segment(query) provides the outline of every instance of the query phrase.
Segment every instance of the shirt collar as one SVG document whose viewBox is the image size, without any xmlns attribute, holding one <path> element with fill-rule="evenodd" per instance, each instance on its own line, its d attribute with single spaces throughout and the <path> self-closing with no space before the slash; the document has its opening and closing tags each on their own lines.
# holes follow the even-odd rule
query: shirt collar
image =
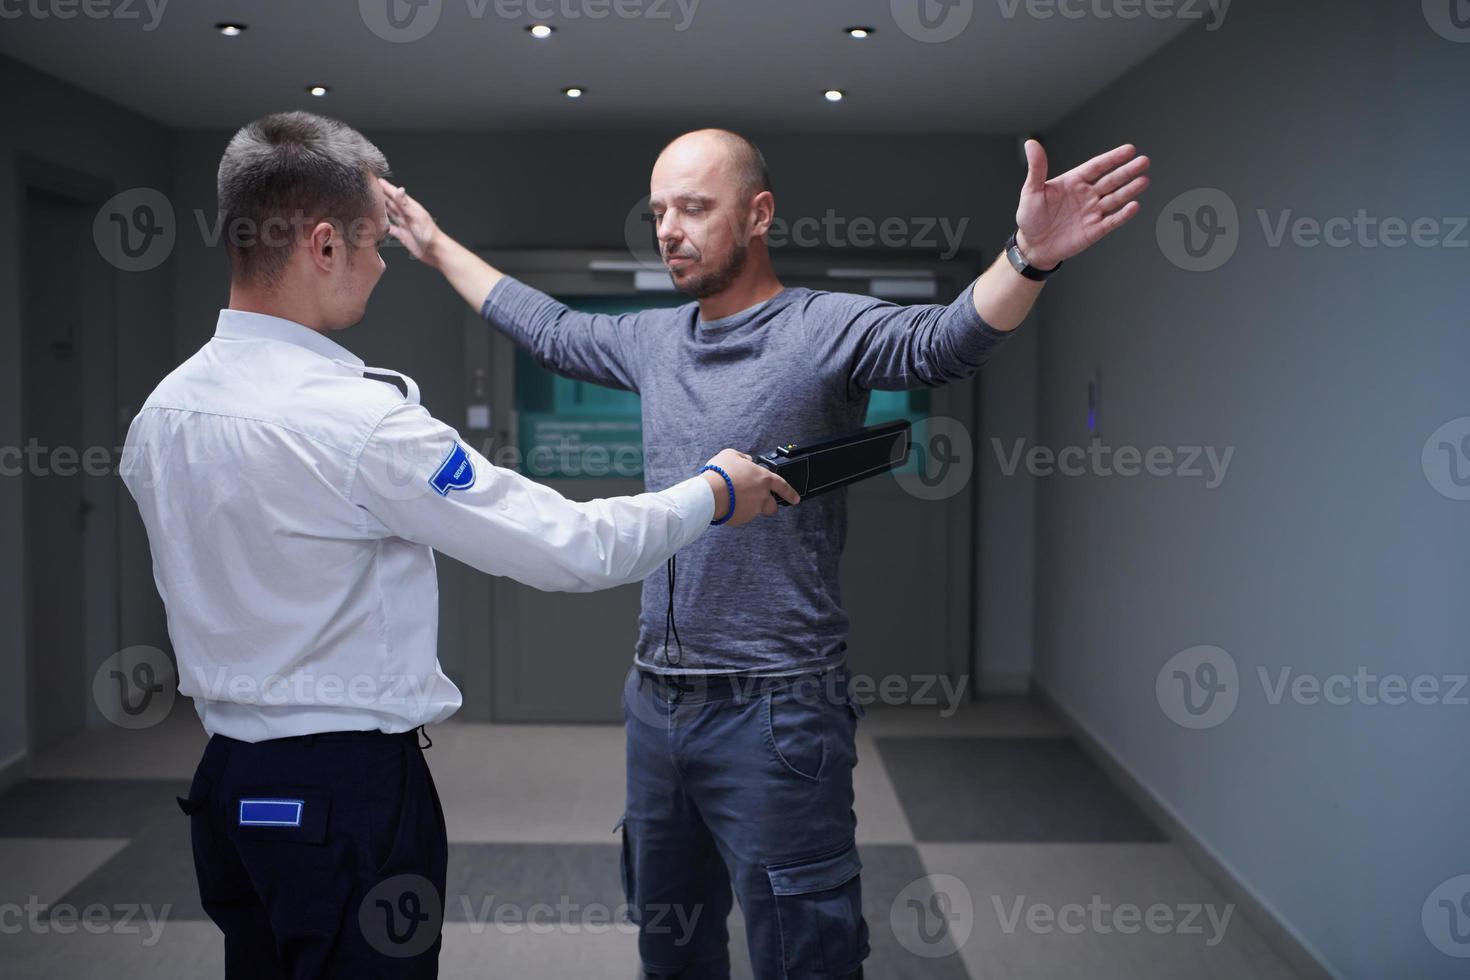
<svg viewBox="0 0 1470 980">
<path fill-rule="evenodd" d="M 752 322 L 766 312 L 776 310 L 783 306 L 794 293 L 792 287 L 784 287 L 776 295 L 754 305 L 720 318 L 706 320 L 696 314 L 698 327 L 703 332 L 717 333 L 726 331 Z"/>
<path fill-rule="evenodd" d="M 293 344 L 330 359 L 344 361 L 356 367 L 364 367 L 364 362 L 346 349 L 318 331 L 293 321 L 269 315 L 230 309 L 221 309 L 214 336 L 222 339 L 243 340 L 269 339 Z"/>
</svg>

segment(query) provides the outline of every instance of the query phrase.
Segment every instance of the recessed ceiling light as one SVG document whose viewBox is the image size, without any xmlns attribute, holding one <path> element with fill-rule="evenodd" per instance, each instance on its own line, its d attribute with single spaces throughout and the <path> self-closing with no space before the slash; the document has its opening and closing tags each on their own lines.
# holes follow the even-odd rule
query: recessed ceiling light
<svg viewBox="0 0 1470 980">
<path fill-rule="evenodd" d="M 218 23 L 215 26 L 219 33 L 227 37 L 238 37 L 247 29 L 247 25 L 235 23 Z"/>
<path fill-rule="evenodd" d="M 869 37 L 876 32 L 876 28 L 865 26 L 854 26 L 843 29 L 845 34 L 854 39 L 864 39 Z"/>
<path fill-rule="evenodd" d="M 324 97 L 329 93 L 330 89 L 326 86 L 319 85 L 309 86 L 307 90 L 309 94 L 315 97 Z"/>
<path fill-rule="evenodd" d="M 842 90 L 830 89 L 824 92 L 824 98 L 830 102 L 838 102 L 842 100 L 845 94 Z"/>
<path fill-rule="evenodd" d="M 576 99 L 581 98 L 584 94 L 584 88 L 574 86 L 565 88 L 562 91 L 565 96 L 572 99 Z"/>
<path fill-rule="evenodd" d="M 536 39 L 544 39 L 549 37 L 553 32 L 556 29 L 550 25 L 544 24 L 535 24 L 527 27 L 527 31 Z"/>
</svg>

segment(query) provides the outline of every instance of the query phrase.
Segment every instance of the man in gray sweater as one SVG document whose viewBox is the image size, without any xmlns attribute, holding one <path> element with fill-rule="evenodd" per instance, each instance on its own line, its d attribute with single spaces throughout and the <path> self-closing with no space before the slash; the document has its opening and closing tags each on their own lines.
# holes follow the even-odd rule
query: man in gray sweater
<svg viewBox="0 0 1470 980">
<path fill-rule="evenodd" d="M 729 976 L 727 918 L 734 889 L 746 920 L 750 956 L 758 978 L 860 977 L 868 946 L 861 905 L 851 786 L 858 707 L 848 699 L 843 664 L 848 621 L 839 601 L 838 573 L 846 526 L 845 494 L 840 491 L 803 502 L 733 538 L 716 530 L 680 553 L 671 608 L 668 578 L 658 574 L 644 581 L 639 637 L 624 696 L 629 754 L 622 871 L 646 978 Z M 949 305 L 900 306 L 863 296 L 782 287 L 765 243 L 775 206 L 764 159 L 752 142 L 726 130 L 699 130 L 670 142 L 653 165 L 650 199 L 661 255 L 676 287 L 695 302 L 616 316 L 578 312 L 497 270 L 446 235 L 403 187 L 384 182 L 393 234 L 418 258 L 438 268 L 466 301 L 553 372 L 641 395 L 646 487 L 659 491 L 726 444 L 757 450 L 856 429 L 864 423 L 870 391 L 933 386 L 969 377 L 1026 317 L 1048 273 L 1137 214 L 1149 160 L 1125 144 L 1049 181 L 1042 145 L 1027 141 L 1028 170 L 1008 251 Z"/>
</svg>

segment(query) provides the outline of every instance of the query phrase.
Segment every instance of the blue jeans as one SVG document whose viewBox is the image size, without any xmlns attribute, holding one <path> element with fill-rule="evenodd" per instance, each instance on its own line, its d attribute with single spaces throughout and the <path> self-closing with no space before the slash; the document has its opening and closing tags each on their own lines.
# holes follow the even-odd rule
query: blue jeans
<svg viewBox="0 0 1470 980">
<path fill-rule="evenodd" d="M 633 921 L 639 925 L 639 951 L 645 978 L 720 978 L 729 976 L 727 916 L 737 896 L 745 918 L 750 957 L 758 980 L 797 980 L 860 977 L 869 935 L 861 910 L 860 863 L 854 840 L 852 769 L 856 762 L 855 729 L 861 710 L 849 697 L 844 669 L 786 678 L 709 678 L 660 676 L 633 668 L 624 686 L 623 703 L 627 737 L 627 803 L 622 821 L 622 881 Z"/>
</svg>

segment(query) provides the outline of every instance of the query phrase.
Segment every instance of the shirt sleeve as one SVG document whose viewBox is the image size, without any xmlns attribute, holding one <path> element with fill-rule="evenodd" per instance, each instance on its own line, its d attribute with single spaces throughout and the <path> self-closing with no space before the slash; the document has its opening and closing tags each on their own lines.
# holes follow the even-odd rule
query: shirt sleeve
<svg viewBox="0 0 1470 980">
<path fill-rule="evenodd" d="M 824 362 L 837 364 L 847 372 L 847 380 L 852 389 L 904 390 L 922 386 L 934 386 L 970 378 L 1013 332 L 1000 332 L 983 320 L 973 306 L 972 285 L 948 306 L 939 304 L 900 305 L 865 296 L 837 293 L 818 294 L 816 300 L 830 307 L 833 314 L 814 317 L 810 322 L 821 324 L 822 336 L 812 337 Z"/>
<path fill-rule="evenodd" d="M 545 591 L 592 591 L 645 579 L 673 554 L 698 538 L 714 516 L 714 499 L 707 484 L 697 476 L 660 492 L 577 503 L 511 470 L 493 465 L 420 405 L 406 403 L 390 409 L 366 441 L 346 495 L 365 512 L 369 533 L 381 537 L 395 536 L 429 546 L 489 574 L 505 576 Z"/>
<path fill-rule="evenodd" d="M 539 364 L 559 374 L 613 388 L 639 392 L 637 345 L 640 311 L 615 315 L 580 312 L 507 275 L 497 282 L 482 304 L 481 315 L 490 324 L 508 335 L 514 342 L 532 354 Z"/>
</svg>

